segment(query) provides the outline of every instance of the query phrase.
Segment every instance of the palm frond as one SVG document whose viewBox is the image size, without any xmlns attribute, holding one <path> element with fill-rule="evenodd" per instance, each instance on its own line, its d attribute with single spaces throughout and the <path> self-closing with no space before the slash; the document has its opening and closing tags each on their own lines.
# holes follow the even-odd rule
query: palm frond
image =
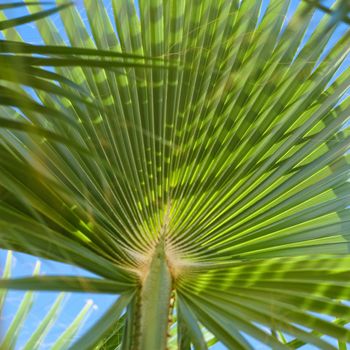
<svg viewBox="0 0 350 350">
<path fill-rule="evenodd" d="M 276 350 L 291 348 L 282 338 L 288 334 L 296 342 L 312 344 L 321 349 L 336 349 L 321 336 L 326 335 L 343 344 L 350 341 L 350 332 L 345 326 L 350 307 L 338 301 L 349 299 L 349 163 L 350 69 L 344 66 L 350 52 L 350 32 L 334 36 L 341 20 L 347 22 L 346 1 L 336 1 L 309 36 L 312 18 L 317 11 L 313 3 L 301 1 L 289 20 L 289 0 L 270 0 L 262 13 L 263 2 L 254 0 L 187 1 L 183 0 L 142 0 L 137 8 L 132 0 L 112 0 L 115 27 L 101 0 L 84 0 L 91 34 L 74 5 L 59 13 L 71 47 L 66 49 L 63 37 L 49 17 L 42 18 L 36 23 L 46 47 L 27 46 L 14 29 L 3 31 L 10 48 L 31 69 L 44 75 L 27 80 L 36 98 L 20 87 L 15 95 L 10 75 L 5 72 L 2 90 L 7 98 L 1 107 L 0 170 L 0 246 L 79 266 L 97 274 L 99 278 L 81 281 L 80 277 L 35 277 L 18 280 L 1 280 L 0 287 L 34 289 L 58 289 L 123 293 L 122 297 L 73 348 L 86 349 L 101 346 L 115 327 L 123 334 L 120 349 L 139 349 L 164 348 L 169 327 L 170 302 L 175 294 L 179 349 L 206 349 L 203 327 L 230 349 L 253 349 L 247 334 Z M 41 66 L 53 66 L 57 75 L 51 76 Z M 43 12 L 38 4 L 27 8 L 33 13 Z M 41 81 L 51 78 L 56 82 L 46 85 Z M 159 322 L 151 324 L 150 316 Z M 151 305 L 165 306 L 156 310 Z"/>
<path fill-rule="evenodd" d="M 28 318 L 30 312 L 34 303 L 35 294 L 32 292 L 26 292 L 5 333 L 0 336 L 0 348 L 10 350 L 18 348 L 18 339 L 24 324 Z M 22 347 L 23 350 L 37 350 L 43 345 L 47 335 L 54 325 L 58 317 L 63 310 L 63 302 L 65 298 L 65 293 L 60 293 L 50 308 L 45 317 L 37 326 L 31 329 L 31 336 L 27 339 Z M 72 322 L 68 324 L 65 330 L 52 345 L 51 349 L 60 350 L 67 349 L 73 340 L 74 336 L 82 325 L 93 305 L 93 301 L 89 300 Z M 8 279 L 11 275 L 11 268 L 13 259 L 11 251 L 9 251 L 7 257 L 2 277 L 4 279 Z M 0 300 L 0 311 L 3 317 L 7 316 L 2 309 L 7 301 L 6 292 L 1 291 Z M 38 262 L 35 267 L 33 274 L 38 276 L 40 268 L 40 262 Z"/>
</svg>

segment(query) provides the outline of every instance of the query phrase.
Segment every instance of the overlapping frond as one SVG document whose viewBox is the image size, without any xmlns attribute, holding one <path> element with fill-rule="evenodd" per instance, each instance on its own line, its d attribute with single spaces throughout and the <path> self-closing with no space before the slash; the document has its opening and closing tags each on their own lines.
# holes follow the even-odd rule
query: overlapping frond
<svg viewBox="0 0 350 350">
<path fill-rule="evenodd" d="M 10 350 L 18 348 L 18 339 L 24 325 L 35 302 L 35 293 L 27 291 L 19 304 L 18 308 L 4 334 L 1 334 L 0 343 L 0 349 L 5 349 Z M 47 335 L 54 326 L 56 321 L 63 309 L 63 302 L 65 298 L 65 293 L 60 293 L 49 309 L 46 315 L 38 325 L 32 329 L 31 334 L 21 346 L 22 350 L 36 350 L 43 346 Z M 74 319 L 59 336 L 55 342 L 50 345 L 50 348 L 56 350 L 63 350 L 68 348 L 73 341 L 74 337 L 86 318 L 94 303 L 90 299 Z M 11 277 L 12 263 L 13 260 L 11 251 L 9 251 L 1 278 L 8 279 Z M 11 303 L 6 296 L 7 292 L 2 290 L 0 296 L 0 318 L 9 317 L 3 313 L 3 307 Z M 40 272 L 40 262 L 38 262 L 35 267 L 33 275 L 38 275 Z M 1 321 L 2 327 L 2 332 L 4 332 L 3 326 L 4 324 L 4 319 Z"/>
<path fill-rule="evenodd" d="M 350 32 L 333 37 L 340 20 L 347 21 L 346 2 L 337 0 L 310 35 L 310 23 L 317 10 L 310 1 L 300 2 L 289 18 L 290 0 L 220 0 L 141 0 L 138 8 L 132 0 L 112 0 L 113 21 L 101 1 L 84 0 L 88 25 L 72 5 L 59 12 L 70 44 L 76 49 L 66 48 L 63 37 L 49 18 L 40 19 L 36 25 L 47 46 L 42 48 L 22 44 L 20 35 L 12 28 L 3 32 L 13 52 L 19 53 L 35 75 L 25 84 L 35 91 L 35 97 L 21 86 L 14 95 L 11 67 L 0 76 L 2 89 L 9 102 L 1 106 L 0 173 L 0 245 L 4 247 L 78 265 L 100 275 L 102 279 L 87 279 L 81 284 L 73 278 L 36 277 L 14 281 L 2 280 L 0 287 L 52 289 L 60 283 L 65 289 L 124 293 L 115 306 L 75 348 L 91 349 L 118 323 L 112 312 L 119 314 L 127 307 L 122 349 L 130 349 L 130 339 L 134 337 L 136 292 L 153 251 L 159 240 L 163 241 L 176 292 L 178 342 L 180 349 L 207 348 L 200 327 L 205 327 L 230 349 L 252 349 L 245 333 L 278 350 L 294 346 L 283 340 L 285 333 L 301 342 L 313 344 L 322 349 L 335 349 L 320 336 L 327 335 L 342 342 L 349 341 L 350 331 L 344 327 L 349 308 L 338 301 L 349 299 L 349 143 L 349 96 L 350 70 L 343 68 L 350 51 Z M 67 58 L 47 55 L 72 54 L 85 56 Z M 41 12 L 40 5 L 30 5 L 28 11 Z M 19 75 L 31 74 L 26 68 L 19 67 Z M 340 319 L 341 323 L 326 319 L 321 314 Z M 55 66 L 55 73 L 44 69 L 40 66 Z"/>
</svg>

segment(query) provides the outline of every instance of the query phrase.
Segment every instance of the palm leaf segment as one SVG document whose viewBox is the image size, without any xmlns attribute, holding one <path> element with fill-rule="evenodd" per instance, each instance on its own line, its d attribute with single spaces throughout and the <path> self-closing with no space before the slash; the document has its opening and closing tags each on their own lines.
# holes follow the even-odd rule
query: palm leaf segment
<svg viewBox="0 0 350 350">
<path fill-rule="evenodd" d="M 302 43 L 315 10 L 309 2 L 301 2 L 290 20 L 285 20 L 290 1 L 272 0 L 261 17 L 262 2 L 254 0 L 184 1 L 140 0 L 139 13 L 132 0 L 112 1 L 117 34 L 101 1 L 84 0 L 92 36 L 73 6 L 60 13 L 71 46 L 125 53 L 116 66 L 109 58 L 107 70 L 77 66 L 79 59 L 56 68 L 57 72 L 94 97 L 95 105 L 73 99 L 74 87 L 64 86 L 64 95 L 34 86 L 39 101 L 34 109 L 30 103 L 16 104 L 20 112 L 9 106 L 0 107 L 2 120 L 0 162 L 2 201 L 0 207 L 0 246 L 82 266 L 103 278 L 37 277 L 20 280 L 3 280 L 0 285 L 15 288 L 80 290 L 122 293 L 122 297 L 85 338 L 76 344 L 76 349 L 91 348 L 116 325 L 116 317 L 127 306 L 123 345 L 127 349 L 150 341 L 137 335 L 148 317 L 139 313 L 139 305 L 144 302 L 145 290 L 154 288 L 152 273 L 156 271 L 168 292 L 162 295 L 160 287 L 153 290 L 160 303 L 175 299 L 180 349 L 188 349 L 191 343 L 198 349 L 206 348 L 198 321 L 231 349 L 252 349 L 243 334 L 248 334 L 275 349 L 295 348 L 307 342 L 323 349 L 335 349 L 319 336 L 325 334 L 343 342 L 350 341 L 350 331 L 343 327 L 346 321 L 328 322 L 322 314 L 342 319 L 350 309 L 337 301 L 349 298 L 349 182 L 349 130 L 346 123 L 349 117 L 349 99 L 346 95 L 350 80 L 350 69 L 333 78 L 349 53 L 349 32 L 338 38 L 331 50 L 326 50 L 339 20 L 346 17 L 346 2 L 337 1 L 306 42 Z M 65 42 L 50 19 L 40 19 L 37 26 L 46 44 L 63 46 Z M 135 57 L 128 64 L 126 54 L 166 59 L 146 67 L 143 59 Z M 20 35 L 13 29 L 3 31 L 8 40 L 21 41 Z M 293 336 L 297 340 L 288 344 L 283 334 Z M 24 89 L 17 94 L 30 98 Z M 41 10 L 36 6 L 30 6 L 29 11 Z M 11 89 L 10 81 L 3 88 Z"/>
<path fill-rule="evenodd" d="M 33 306 L 35 302 L 35 294 L 29 290 L 24 295 L 5 333 L 1 334 L 0 345 L 1 349 L 13 350 L 19 347 L 19 336 L 26 322 Z M 55 324 L 62 310 L 62 305 L 65 298 L 65 293 L 60 293 L 50 308 L 45 317 L 31 333 L 31 334 L 22 346 L 22 350 L 38 350 L 41 346 L 45 346 L 46 336 Z M 74 319 L 51 345 L 50 349 L 57 350 L 62 350 L 67 349 L 72 342 L 74 336 L 82 325 L 93 305 L 93 303 L 90 299 Z M 0 309 L 1 317 L 7 318 L 6 312 L 6 305 L 11 303 L 6 291 L 2 290 L 0 294 Z M 11 275 L 13 260 L 12 252 L 10 250 L 7 255 L 5 266 L 1 278 L 8 279 Z M 40 261 L 38 261 L 35 267 L 33 275 L 39 274 L 40 270 Z M 4 323 L 2 319 L 2 326 Z"/>
</svg>

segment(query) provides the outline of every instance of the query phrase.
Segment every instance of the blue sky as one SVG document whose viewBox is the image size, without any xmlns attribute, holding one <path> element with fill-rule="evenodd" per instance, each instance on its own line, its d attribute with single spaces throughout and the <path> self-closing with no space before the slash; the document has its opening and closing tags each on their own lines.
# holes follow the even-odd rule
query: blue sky
<svg viewBox="0 0 350 350">
<path fill-rule="evenodd" d="M 60 334 L 79 312 L 86 302 L 90 299 L 94 300 L 94 305 L 83 327 L 80 332 L 80 334 L 87 330 L 103 313 L 113 302 L 117 296 L 109 295 L 99 295 L 80 293 L 72 293 L 67 295 L 62 313 L 53 329 L 46 338 L 45 345 L 42 349 L 50 349 L 50 345 Z M 57 296 L 57 293 L 51 292 L 38 292 L 36 298 L 35 302 L 19 339 L 19 345 L 16 349 L 20 349 L 35 327 L 45 315 L 54 300 Z M 63 264 L 42 260 L 42 266 L 41 273 L 49 275 L 55 274 L 64 275 L 70 274 L 77 275 L 92 275 L 83 270 Z M 37 259 L 24 254 L 14 253 L 13 277 L 26 276 L 31 274 Z M 3 313 L 3 321 L 6 328 L 9 324 L 22 298 L 24 293 L 20 292 L 9 292 L 7 299 L 5 309 Z M 33 24 L 27 24 L 18 28 L 24 39 L 29 42 L 38 44 L 42 43 L 40 37 Z M 77 0 L 76 5 L 81 12 L 83 19 L 87 22 L 83 9 L 83 0 Z M 24 10 L 7 11 L 7 14 L 11 17 L 24 14 Z M 319 22 L 321 13 L 318 13 L 314 18 L 310 29 L 312 30 Z M 6 252 L 0 250 L 0 272 L 5 260 Z M 264 350 L 269 348 L 252 340 L 255 349 Z M 336 40 L 345 29 L 346 25 L 341 25 L 333 39 Z M 300 0 L 292 0 L 289 15 L 293 12 Z M 62 24 L 60 23 L 59 14 L 52 17 L 58 27 L 62 29 Z M 111 10 L 111 5 L 110 0 L 104 0 L 107 9 Z M 216 350 L 225 349 L 222 345 L 218 344 L 212 348 Z M 309 346 L 304 346 L 303 350 L 311 350 L 315 347 Z M 324 5 L 328 5 L 333 1 L 324 1 Z M 349 65 L 349 60 L 344 65 L 343 69 Z"/>
</svg>

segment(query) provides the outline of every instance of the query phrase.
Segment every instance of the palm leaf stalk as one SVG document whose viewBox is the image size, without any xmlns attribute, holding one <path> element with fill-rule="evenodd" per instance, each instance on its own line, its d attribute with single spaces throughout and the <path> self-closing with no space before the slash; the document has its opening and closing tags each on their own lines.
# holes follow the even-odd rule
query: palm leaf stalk
<svg viewBox="0 0 350 350">
<path fill-rule="evenodd" d="M 320 10 L 324 12 L 329 14 L 333 14 L 332 10 L 328 7 L 323 4 L 322 5 L 322 0 L 303 0 L 306 1 Z M 349 3 L 345 0 L 344 0 L 342 6 L 343 4 L 343 9 L 341 10 L 345 12 L 345 15 L 341 16 L 340 19 L 345 23 L 350 24 L 350 18 L 346 16 L 346 12 L 347 14 L 350 10 Z"/>
<path fill-rule="evenodd" d="M 57 64 L 48 56 L 47 66 L 55 66 L 55 74 L 76 84 L 96 102 L 93 106 L 77 99 L 74 87 L 57 79 L 59 93 L 39 82 L 30 85 L 36 95 L 36 101 L 24 90 L 18 89 L 19 103 L 1 106 L 1 114 L 8 120 L 1 130 L 0 157 L 0 246 L 79 266 L 93 272 L 98 277 L 38 276 L 0 281 L 1 288 L 118 293 L 121 297 L 72 349 L 94 349 L 111 340 L 111 348 L 146 350 L 166 348 L 175 321 L 179 349 L 205 349 L 209 346 L 203 335 L 207 330 L 230 349 L 254 349 L 245 334 L 277 350 L 295 348 L 293 344 L 311 344 L 321 349 L 337 349 L 321 336 L 326 335 L 340 343 L 339 347 L 350 341 L 350 330 L 346 328 L 350 306 L 338 301 L 350 298 L 349 213 L 349 97 L 350 69 L 338 73 L 350 53 L 350 31 L 332 40 L 340 22 L 348 18 L 346 1 L 336 1 L 309 37 L 304 39 L 316 10 L 313 3 L 301 1 L 290 19 L 286 20 L 290 0 L 271 0 L 262 14 L 263 1 L 249 0 L 190 1 L 180 0 L 141 0 L 138 9 L 132 0 L 112 0 L 113 23 L 101 0 L 84 0 L 91 36 L 76 9 L 71 6 L 59 12 L 72 50 L 110 51 L 121 56 L 118 67 L 100 56 L 97 64 L 79 64 L 81 57 L 68 64 Z M 49 52 L 56 46 L 62 50 L 66 43 L 49 17 L 35 23 Z M 34 47 L 21 58 L 40 72 L 46 60 L 30 55 L 35 53 Z M 5 39 L 22 46 L 20 35 L 12 28 L 3 31 Z M 5 79 L 3 90 L 10 96 L 13 82 Z M 116 346 L 114 334 L 122 335 L 122 342 Z M 29 11 L 42 11 L 39 5 L 31 5 Z M 153 57 L 150 65 L 144 60 Z"/>
</svg>

